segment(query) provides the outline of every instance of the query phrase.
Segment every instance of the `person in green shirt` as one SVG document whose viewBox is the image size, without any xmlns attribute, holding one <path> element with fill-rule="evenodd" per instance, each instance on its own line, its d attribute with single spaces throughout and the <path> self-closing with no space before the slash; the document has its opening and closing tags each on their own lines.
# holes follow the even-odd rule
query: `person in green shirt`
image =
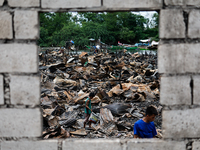
<svg viewBox="0 0 200 150">
<path fill-rule="evenodd" d="M 96 95 L 92 92 L 88 95 L 90 96 L 86 99 L 85 104 L 85 116 L 84 127 L 85 129 L 86 123 L 90 122 L 89 123 L 89 128 L 91 128 L 91 121 L 89 121 L 89 117 L 90 117 L 92 111 L 91 106 L 91 99 Z"/>
</svg>

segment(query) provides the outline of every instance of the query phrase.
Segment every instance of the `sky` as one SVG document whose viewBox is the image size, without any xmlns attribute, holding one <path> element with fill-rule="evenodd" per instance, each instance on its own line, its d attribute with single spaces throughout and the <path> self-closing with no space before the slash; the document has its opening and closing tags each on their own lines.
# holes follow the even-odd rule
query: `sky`
<svg viewBox="0 0 200 150">
<path fill-rule="evenodd" d="M 151 19 L 154 13 L 158 13 L 155 11 L 140 11 L 138 12 L 133 12 L 133 13 L 142 15 L 143 16 L 146 18 L 147 18 Z M 72 12 L 72 15 L 76 15 L 78 13 L 76 12 Z"/>
<path fill-rule="evenodd" d="M 158 12 L 154 11 L 141 11 L 139 12 L 133 12 L 133 13 L 142 15 L 143 16 L 146 18 L 152 18 L 153 14 Z"/>
<path fill-rule="evenodd" d="M 155 11 L 140 11 L 136 12 L 132 11 L 132 13 L 139 15 L 141 15 L 145 17 L 145 18 L 149 18 L 149 20 L 150 22 L 152 18 L 154 13 L 158 13 Z M 73 17 L 75 15 L 77 15 L 77 12 L 72 12 Z M 80 24 L 80 23 L 79 22 L 79 24 Z"/>
</svg>

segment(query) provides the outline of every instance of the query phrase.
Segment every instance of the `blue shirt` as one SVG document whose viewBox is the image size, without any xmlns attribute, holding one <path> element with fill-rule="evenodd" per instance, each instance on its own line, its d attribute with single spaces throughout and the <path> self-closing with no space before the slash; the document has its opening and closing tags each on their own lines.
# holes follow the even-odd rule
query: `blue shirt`
<svg viewBox="0 0 200 150">
<path fill-rule="evenodd" d="M 74 41 L 73 40 L 69 41 L 74 44 Z"/>
<path fill-rule="evenodd" d="M 135 122 L 134 127 L 134 135 L 137 135 L 141 138 L 153 138 L 156 134 L 157 136 L 157 133 L 155 127 L 154 122 L 150 122 L 148 123 L 144 122 L 141 118 L 141 120 L 137 120 L 139 121 Z"/>
</svg>

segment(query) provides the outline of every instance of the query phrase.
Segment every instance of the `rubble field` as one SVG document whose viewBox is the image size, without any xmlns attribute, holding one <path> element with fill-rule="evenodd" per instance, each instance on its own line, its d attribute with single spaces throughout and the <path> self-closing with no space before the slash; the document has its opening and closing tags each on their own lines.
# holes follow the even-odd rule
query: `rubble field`
<svg viewBox="0 0 200 150">
<path fill-rule="evenodd" d="M 41 107 L 43 111 L 43 139 L 54 138 L 133 138 L 133 126 L 136 121 L 143 118 L 147 106 L 152 105 L 156 106 L 159 114 L 156 118 L 154 122 L 158 133 L 157 138 L 162 138 L 161 124 L 162 120 L 161 116 L 162 106 L 159 102 L 159 97 L 160 85 L 159 74 L 157 68 L 157 54 L 147 53 L 133 53 L 123 50 L 116 52 L 103 52 L 95 54 L 90 52 L 83 52 L 70 54 L 64 49 L 58 48 L 60 49 L 44 50 L 39 52 L 39 67 L 41 79 Z M 83 129 L 83 124 L 85 119 L 85 115 L 84 111 L 85 107 L 85 101 L 91 91 L 97 93 L 92 100 L 92 105 L 93 115 L 91 115 L 91 119 L 93 119 L 92 128 L 87 127 Z"/>
</svg>

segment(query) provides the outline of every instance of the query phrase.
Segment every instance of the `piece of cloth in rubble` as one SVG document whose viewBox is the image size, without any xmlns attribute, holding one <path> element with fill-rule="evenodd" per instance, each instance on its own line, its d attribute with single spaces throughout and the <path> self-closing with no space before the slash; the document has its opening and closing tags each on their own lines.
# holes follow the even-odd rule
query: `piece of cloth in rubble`
<svg viewBox="0 0 200 150">
<path fill-rule="evenodd" d="M 88 106 L 91 110 L 91 100 L 88 98 L 87 98 L 85 102 L 85 106 L 88 100 L 89 100 L 89 102 Z M 86 106 L 85 108 L 85 113 L 87 114 L 91 114 L 91 112 Z"/>
<path fill-rule="evenodd" d="M 139 121 L 135 122 L 134 127 L 134 135 L 137 135 L 141 138 L 152 138 L 156 135 L 157 135 L 156 129 L 154 123 L 155 122 L 151 122 L 147 123 L 145 122 L 141 119 L 142 120 L 137 120 Z"/>
</svg>

